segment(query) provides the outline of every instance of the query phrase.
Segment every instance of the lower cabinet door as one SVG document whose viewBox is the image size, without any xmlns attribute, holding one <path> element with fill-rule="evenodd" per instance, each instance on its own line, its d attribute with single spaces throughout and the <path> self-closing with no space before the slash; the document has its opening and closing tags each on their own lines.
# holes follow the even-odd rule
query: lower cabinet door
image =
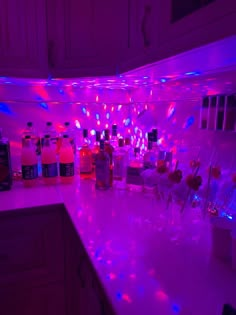
<svg viewBox="0 0 236 315">
<path fill-rule="evenodd" d="M 65 236 L 65 261 L 66 265 L 65 272 L 65 287 L 66 307 L 68 315 L 113 315 L 114 313 L 105 293 L 101 285 L 93 266 L 79 237 L 68 217 L 66 217 L 65 220 L 66 231 Z"/>
<path fill-rule="evenodd" d="M 38 287 L 25 290 L 22 291 L 18 290 L 9 290 L 1 292 L 0 297 L 0 314 L 5 315 L 50 315 L 54 314 L 59 315 L 66 315 L 65 311 L 64 284 L 51 284 L 44 287 Z"/>
</svg>

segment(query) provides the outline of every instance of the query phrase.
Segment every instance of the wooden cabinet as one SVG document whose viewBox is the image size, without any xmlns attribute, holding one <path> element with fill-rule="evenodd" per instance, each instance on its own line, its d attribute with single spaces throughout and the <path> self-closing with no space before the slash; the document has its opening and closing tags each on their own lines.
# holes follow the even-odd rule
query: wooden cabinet
<svg viewBox="0 0 236 315">
<path fill-rule="evenodd" d="M 0 76 L 22 76 L 26 77 L 37 76 L 47 76 L 47 65 L 46 32 L 46 25 L 45 4 L 43 0 L 37 0 L 33 1 L 25 0 L 0 0 Z"/>
<path fill-rule="evenodd" d="M 64 206 L 51 206 L 35 208 L 24 210 L 11 211 L 4 213 L 0 212 L 0 314 L 9 315 L 46 315 L 54 314 L 65 315 L 64 280 L 64 264 L 63 237 L 63 214 Z"/>
<path fill-rule="evenodd" d="M 47 18 L 48 22 L 49 52 L 49 64 L 52 75 L 56 77 L 64 77 L 108 75 L 115 74 L 117 70 L 119 61 L 119 54 L 125 42 L 125 36 L 127 36 L 123 24 L 127 24 L 127 19 L 122 19 L 125 14 L 124 5 L 125 1 L 91 0 L 84 1 L 82 0 L 52 0 L 48 2 L 48 11 Z"/>
<path fill-rule="evenodd" d="M 236 15 L 236 1 L 232 0 L 216 0 L 191 13 L 176 21 L 173 21 L 172 9 L 178 0 L 168 0 L 164 1 L 158 0 L 159 13 L 158 18 L 157 36 L 159 40 L 158 57 L 161 59 L 172 56 L 177 54 L 221 39 L 227 36 L 234 35 L 235 31 L 234 23 Z M 179 1 L 179 7 L 187 1 Z"/>
<path fill-rule="evenodd" d="M 65 277 L 65 289 L 67 305 L 67 314 L 74 315 L 82 314 L 85 315 L 113 315 L 115 314 L 100 283 L 97 275 L 77 233 L 75 230 L 71 221 L 67 214 L 65 212 L 65 251 L 66 255 L 65 264 L 66 264 L 65 268 L 66 272 Z"/>
</svg>

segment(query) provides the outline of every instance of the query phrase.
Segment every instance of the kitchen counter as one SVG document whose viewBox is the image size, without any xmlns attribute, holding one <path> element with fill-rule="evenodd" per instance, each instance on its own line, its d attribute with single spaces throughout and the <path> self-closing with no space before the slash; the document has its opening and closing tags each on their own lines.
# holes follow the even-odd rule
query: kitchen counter
<svg viewBox="0 0 236 315">
<path fill-rule="evenodd" d="M 190 226 L 187 216 L 177 230 L 171 223 L 166 224 L 166 216 L 162 213 L 160 204 L 153 195 L 111 189 L 107 191 L 97 191 L 94 186 L 94 182 L 87 180 L 80 182 L 78 178 L 74 185 L 59 185 L 46 187 L 42 184 L 34 188 L 23 188 L 20 182 L 14 183 L 12 191 L 0 192 L 0 211 L 6 211 L 44 205 L 63 203 L 85 247 L 110 300 L 115 310 L 118 315 L 142 314 L 155 315 L 153 314 L 168 315 L 178 314 L 185 315 L 221 315 L 223 303 L 229 303 L 236 307 L 236 273 L 231 270 L 230 264 L 225 264 L 213 258 L 211 254 L 210 234 L 211 230 L 207 221 Z"/>
</svg>

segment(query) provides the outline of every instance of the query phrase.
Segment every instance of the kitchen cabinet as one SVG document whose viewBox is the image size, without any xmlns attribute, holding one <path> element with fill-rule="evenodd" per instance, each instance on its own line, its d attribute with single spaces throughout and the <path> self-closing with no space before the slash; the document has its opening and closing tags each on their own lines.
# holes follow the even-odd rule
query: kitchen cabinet
<svg viewBox="0 0 236 315">
<path fill-rule="evenodd" d="M 87 315 L 93 314 L 94 315 L 113 315 L 115 314 L 101 285 L 97 275 L 77 233 L 67 213 L 65 213 L 65 220 L 64 218 L 65 226 L 65 268 L 66 272 L 65 279 L 65 287 L 67 306 L 67 314 L 74 315 L 80 314 Z"/>
<path fill-rule="evenodd" d="M 6 315 L 31 315 L 54 314 L 65 315 L 64 280 L 64 266 L 63 237 L 63 219 L 62 212 L 64 208 L 57 205 L 55 206 L 49 206 L 33 208 L 25 210 L 11 211 L 4 213 L 0 213 L 0 313 Z"/>
<path fill-rule="evenodd" d="M 158 18 L 157 36 L 159 40 L 158 54 L 158 58 L 163 59 L 177 54 L 223 38 L 235 34 L 235 28 L 234 23 L 236 15 L 236 0 L 216 0 L 205 5 L 201 8 L 175 21 L 175 20 L 172 10 L 174 4 L 176 8 L 176 3 L 179 2 L 179 7 L 183 6 L 186 1 L 184 0 L 168 0 L 164 1 L 158 0 L 159 13 Z M 208 0 L 204 2 L 209 2 Z"/>
<path fill-rule="evenodd" d="M 46 35 L 46 25 L 45 4 L 43 0 L 37 0 L 33 1 L 25 0 L 0 0 L 0 76 L 38 77 L 47 75 L 47 58 Z"/>
<path fill-rule="evenodd" d="M 47 10 L 48 30 L 49 56 L 49 64 L 52 75 L 56 77 L 70 77 L 106 75 L 117 74 L 119 65 L 119 55 L 123 50 L 127 42 L 126 38 L 127 34 L 126 28 L 127 24 L 126 11 L 124 6 L 126 1 L 92 0 L 83 1 L 83 0 L 52 0 L 48 2 Z"/>
</svg>

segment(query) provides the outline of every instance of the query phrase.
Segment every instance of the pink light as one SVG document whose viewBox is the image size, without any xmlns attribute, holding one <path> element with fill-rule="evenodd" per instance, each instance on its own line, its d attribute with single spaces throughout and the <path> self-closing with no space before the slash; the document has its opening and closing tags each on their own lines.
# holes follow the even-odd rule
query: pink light
<svg viewBox="0 0 236 315">
<path fill-rule="evenodd" d="M 87 117 L 90 117 L 90 113 L 91 112 L 87 111 Z"/>
<path fill-rule="evenodd" d="M 105 126 L 106 130 L 109 126 L 107 123 Z"/>
<path fill-rule="evenodd" d="M 112 106 L 111 110 L 113 113 L 114 109 L 114 106 Z"/>
<path fill-rule="evenodd" d="M 129 303 L 132 303 L 132 300 L 128 294 L 123 294 L 122 297 L 123 300 Z"/>
<path fill-rule="evenodd" d="M 99 126 L 100 126 L 101 123 L 99 119 L 97 122 L 98 127 Z"/>
<path fill-rule="evenodd" d="M 129 277 L 133 280 L 137 278 L 136 274 L 132 273 L 134 274 L 130 274 Z"/>
<path fill-rule="evenodd" d="M 96 96 L 96 102 L 100 101 L 99 100 L 99 96 L 97 94 Z"/>
<path fill-rule="evenodd" d="M 155 293 L 156 298 L 161 301 L 163 302 L 167 302 L 169 298 L 168 297 L 168 296 L 165 292 L 161 290 L 157 290 Z"/>
<path fill-rule="evenodd" d="M 112 262 L 111 260 L 107 260 L 106 262 L 109 266 L 110 264 L 111 266 Z"/>
<path fill-rule="evenodd" d="M 107 107 L 106 103 L 103 108 L 104 108 L 105 111 Z"/>
<path fill-rule="evenodd" d="M 116 276 L 117 275 L 113 273 L 109 273 L 108 276 L 110 280 L 113 280 L 117 278 Z"/>
</svg>

